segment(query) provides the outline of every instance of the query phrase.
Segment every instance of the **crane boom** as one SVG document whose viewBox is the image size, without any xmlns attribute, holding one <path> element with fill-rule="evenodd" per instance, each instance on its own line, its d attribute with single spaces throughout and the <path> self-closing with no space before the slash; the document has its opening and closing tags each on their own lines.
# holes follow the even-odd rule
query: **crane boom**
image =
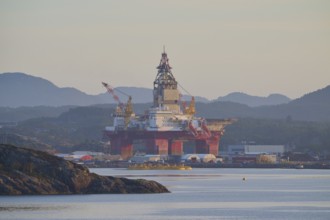
<svg viewBox="0 0 330 220">
<path fill-rule="evenodd" d="M 114 89 L 113 87 L 112 87 L 108 84 L 104 82 L 102 82 L 102 84 L 118 103 L 118 106 L 116 110 L 116 115 L 122 117 L 124 117 L 125 127 L 126 129 L 133 115 L 134 116 L 135 114 L 133 110 L 132 99 L 132 97 L 123 92 L 119 90 L 118 91 L 123 94 L 127 96 L 128 96 L 128 100 L 125 106 L 120 100 L 119 97 L 115 94 Z"/>
<path fill-rule="evenodd" d="M 125 109 L 124 108 L 124 104 L 120 101 L 119 97 L 115 94 L 114 89 L 113 87 L 112 87 L 108 84 L 104 82 L 102 82 L 102 85 L 107 89 L 108 93 L 110 93 L 115 101 L 119 103 L 118 104 L 121 110 Z"/>
</svg>

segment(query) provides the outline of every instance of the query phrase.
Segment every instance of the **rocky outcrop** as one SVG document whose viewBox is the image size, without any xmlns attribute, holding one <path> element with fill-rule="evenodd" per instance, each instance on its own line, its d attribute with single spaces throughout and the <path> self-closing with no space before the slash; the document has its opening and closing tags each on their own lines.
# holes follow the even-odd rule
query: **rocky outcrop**
<svg viewBox="0 0 330 220">
<path fill-rule="evenodd" d="M 160 193 L 169 192 L 164 186 L 154 181 L 149 181 L 141 179 L 135 180 L 120 178 L 100 176 L 91 172 L 85 167 L 48 154 L 44 152 L 28 149 L 20 148 L 10 145 L 0 145 L 0 195 L 6 195 L 61 194 L 79 194 L 124 193 Z"/>
</svg>

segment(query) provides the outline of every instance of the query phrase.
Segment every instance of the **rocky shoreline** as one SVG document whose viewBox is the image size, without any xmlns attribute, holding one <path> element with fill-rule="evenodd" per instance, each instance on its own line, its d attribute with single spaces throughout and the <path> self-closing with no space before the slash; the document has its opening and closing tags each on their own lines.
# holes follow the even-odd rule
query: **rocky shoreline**
<svg viewBox="0 0 330 220">
<path fill-rule="evenodd" d="M 10 145 L 6 145 L 0 144 L 0 195 L 46 195 L 69 194 L 109 194 L 132 193 L 165 193 L 170 192 L 164 186 L 154 181 L 150 181 L 142 179 L 135 180 L 124 178 L 109 177 L 101 176 L 89 172 L 88 168 L 57 157 L 44 152 L 24 148 L 20 148 Z"/>
</svg>

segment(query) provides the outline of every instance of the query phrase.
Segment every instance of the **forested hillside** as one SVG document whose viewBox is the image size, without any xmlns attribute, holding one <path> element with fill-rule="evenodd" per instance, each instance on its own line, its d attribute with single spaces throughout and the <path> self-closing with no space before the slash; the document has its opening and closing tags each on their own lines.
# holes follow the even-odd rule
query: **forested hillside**
<svg viewBox="0 0 330 220">
<path fill-rule="evenodd" d="M 36 142 L 36 146 L 43 147 L 39 143 L 55 148 L 69 151 L 73 149 L 95 150 L 102 151 L 104 146 L 102 142 L 103 134 L 102 132 L 105 127 L 111 125 L 112 119 L 110 116 L 113 109 L 105 108 L 105 106 L 80 107 L 71 109 L 57 117 L 37 118 L 28 120 L 21 122 L 15 127 L 11 127 L 0 129 L 0 134 L 6 133 L 8 138 L 8 134 L 17 134 L 27 140 Z M 244 141 L 252 141 L 258 144 L 283 144 L 299 151 L 330 151 L 330 122 L 309 122 L 295 121 L 288 117 L 285 119 L 259 119 L 244 117 L 240 117 L 238 121 L 226 128 L 226 132 L 221 141 L 221 149 L 231 144 L 238 144 Z M 215 119 L 217 115 L 212 115 L 211 111 L 204 114 Z M 145 105 L 137 105 L 138 112 L 144 109 Z"/>
<path fill-rule="evenodd" d="M 241 118 L 235 123 L 226 127 L 226 131 L 221 141 L 221 146 L 225 147 L 231 144 L 240 144 L 243 142 L 253 142 L 257 144 L 264 144 L 285 145 L 293 150 L 302 151 L 315 151 L 319 152 L 326 151 L 330 152 L 330 122 L 307 122 L 293 121 L 289 118 L 286 120 L 264 119 Z"/>
</svg>

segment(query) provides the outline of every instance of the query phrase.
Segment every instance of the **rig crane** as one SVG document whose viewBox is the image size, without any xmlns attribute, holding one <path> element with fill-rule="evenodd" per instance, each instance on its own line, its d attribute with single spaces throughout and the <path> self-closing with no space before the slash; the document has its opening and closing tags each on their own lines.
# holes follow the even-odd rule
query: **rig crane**
<svg viewBox="0 0 330 220">
<path fill-rule="evenodd" d="M 195 106 L 195 97 L 193 96 L 185 89 L 178 83 L 178 84 L 182 89 L 183 90 L 188 94 L 191 96 L 191 100 L 188 107 L 187 108 L 187 104 L 186 102 L 183 98 L 183 96 L 181 92 L 179 92 L 179 103 L 180 101 L 183 109 L 183 113 L 186 114 L 188 114 L 192 116 L 195 115 L 196 111 Z"/>
<path fill-rule="evenodd" d="M 121 91 L 117 89 L 119 92 L 128 97 L 128 101 L 127 101 L 126 105 L 121 102 L 119 98 L 115 93 L 114 88 L 108 84 L 104 82 L 102 82 L 102 84 L 113 97 L 118 103 L 118 105 L 116 109 L 116 116 L 119 116 L 124 117 L 125 124 L 125 128 L 127 128 L 131 118 L 131 116 L 135 114 L 133 110 L 132 97 Z"/>
<path fill-rule="evenodd" d="M 186 102 L 183 98 L 183 96 L 180 92 L 179 95 L 179 103 L 181 103 L 182 109 L 184 114 L 194 115 L 196 113 L 195 106 L 195 99 L 193 95 L 191 98 L 191 100 L 188 107 L 187 108 L 187 104 Z"/>
<path fill-rule="evenodd" d="M 110 93 L 115 101 L 118 102 L 118 105 L 121 110 L 124 110 L 124 104 L 120 101 L 119 97 L 115 94 L 114 89 L 113 87 L 112 87 L 108 84 L 104 82 L 102 82 L 102 85 L 107 89 L 108 93 Z"/>
</svg>

